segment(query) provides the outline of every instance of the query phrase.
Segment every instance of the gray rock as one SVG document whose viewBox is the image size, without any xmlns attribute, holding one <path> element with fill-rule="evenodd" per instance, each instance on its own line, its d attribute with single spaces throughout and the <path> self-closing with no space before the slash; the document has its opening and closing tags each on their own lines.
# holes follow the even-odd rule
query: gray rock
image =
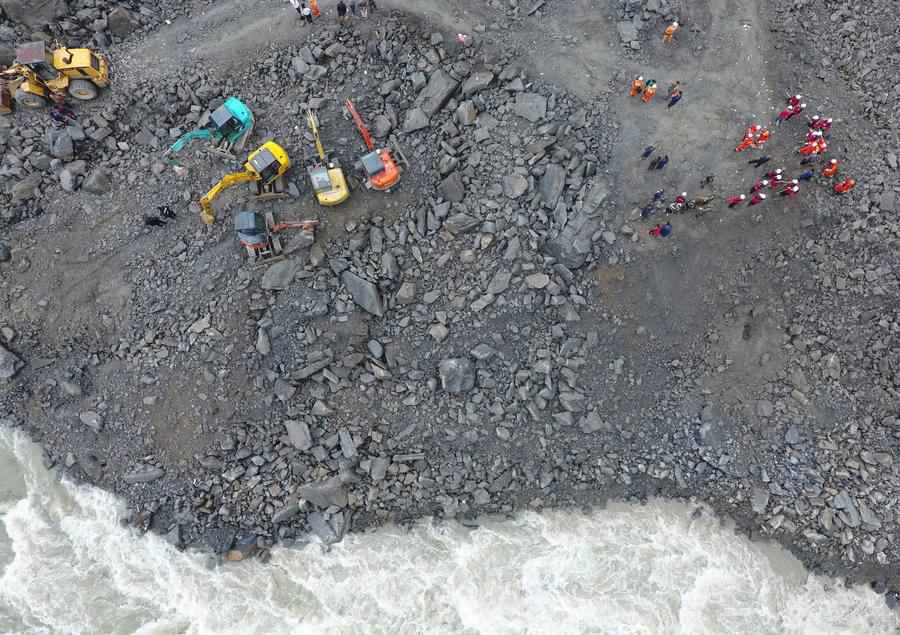
<svg viewBox="0 0 900 635">
<path fill-rule="evenodd" d="M 478 113 L 474 103 L 468 100 L 461 103 L 456 110 L 456 120 L 462 125 L 467 126 L 474 125 L 476 121 Z"/>
<path fill-rule="evenodd" d="M 445 199 L 452 202 L 459 203 L 464 199 L 466 190 L 461 177 L 458 172 L 452 172 L 441 182 L 441 192 Z"/>
<path fill-rule="evenodd" d="M 344 284 L 350 292 L 355 303 L 371 314 L 381 317 L 384 313 L 384 309 L 381 294 L 377 286 L 373 283 L 348 270 L 342 273 L 342 280 Z"/>
<path fill-rule="evenodd" d="M 547 108 L 547 98 L 539 94 L 522 92 L 517 94 L 514 108 L 514 112 L 518 115 L 533 123 L 538 122 L 546 116 Z"/>
<path fill-rule="evenodd" d="M 785 433 L 785 442 L 790 445 L 796 445 L 800 443 L 801 439 L 801 433 L 797 425 L 792 425 L 788 427 Z"/>
<path fill-rule="evenodd" d="M 370 476 L 374 482 L 380 482 L 385 478 L 389 464 L 388 460 L 382 457 L 374 457 L 371 461 Z"/>
<path fill-rule="evenodd" d="M 471 232 L 482 224 L 480 220 L 464 213 L 459 213 L 447 219 L 444 223 L 444 228 L 453 235 Z"/>
<path fill-rule="evenodd" d="M 429 118 L 441 110 L 458 87 L 458 82 L 442 69 L 438 69 L 430 77 L 428 83 L 420 93 L 417 98 L 416 103 Z"/>
<path fill-rule="evenodd" d="M 47 130 L 47 141 L 49 152 L 54 157 L 66 161 L 71 161 L 74 157 L 74 142 L 66 129 L 54 129 L 52 128 Z"/>
<path fill-rule="evenodd" d="M 267 290 L 284 290 L 290 286 L 300 266 L 299 260 L 289 259 L 274 263 L 265 272 L 260 283 L 261 288 Z"/>
<path fill-rule="evenodd" d="M 768 418 L 774 414 L 774 406 L 770 401 L 766 400 L 759 400 L 756 404 L 756 412 L 759 416 Z"/>
<path fill-rule="evenodd" d="M 625 43 L 628 44 L 638 39 L 638 29 L 632 21 L 621 21 L 616 24 L 617 30 L 621 40 Z"/>
<path fill-rule="evenodd" d="M 36 195 L 36 191 L 41 182 L 41 176 L 38 174 L 31 174 L 11 187 L 12 203 L 19 203 L 31 199 Z"/>
<path fill-rule="evenodd" d="M 301 497 L 320 508 L 326 508 L 331 506 L 344 507 L 348 504 L 348 495 L 344 485 L 338 477 L 332 477 L 325 480 L 303 486 L 298 489 L 298 493 Z"/>
<path fill-rule="evenodd" d="M 296 392 L 296 386 L 289 382 L 279 377 L 275 382 L 273 390 L 275 395 L 280 401 L 285 402 L 291 399 Z"/>
<path fill-rule="evenodd" d="M 528 191 L 529 184 L 527 179 L 520 175 L 508 175 L 503 177 L 502 184 L 504 195 L 512 199 L 518 198 Z"/>
<path fill-rule="evenodd" d="M 546 169 L 545 174 L 541 177 L 538 188 L 545 208 L 554 209 L 564 188 L 566 179 L 566 172 L 565 168 L 557 164 L 549 164 Z"/>
<path fill-rule="evenodd" d="M 462 94 L 467 97 L 476 94 L 489 86 L 492 82 L 494 78 L 494 73 L 487 71 L 479 71 L 469 76 L 464 82 L 462 86 Z"/>
<path fill-rule="evenodd" d="M 134 19 L 129 11 L 121 7 L 116 7 L 107 15 L 107 28 L 112 34 L 118 37 L 124 37 L 131 33 L 135 28 Z"/>
<path fill-rule="evenodd" d="M 510 271 L 497 271 L 493 276 L 486 289 L 486 293 L 496 296 L 508 289 L 512 274 Z"/>
<path fill-rule="evenodd" d="M 611 431 L 611 427 L 608 423 L 604 422 L 602 418 L 597 411 L 591 411 L 580 420 L 579 424 L 582 431 L 589 434 L 603 430 L 607 431 Z"/>
<path fill-rule="evenodd" d="M 11 251 L 7 244 L 1 241 L 0 242 L 0 263 L 7 262 L 11 260 Z"/>
<path fill-rule="evenodd" d="M 264 328 L 259 328 L 257 334 L 256 349 L 259 354 L 263 356 L 268 356 L 271 352 L 271 343 L 268 334 Z"/>
<path fill-rule="evenodd" d="M 832 507 L 838 510 L 838 514 L 843 522 L 847 525 L 852 528 L 858 527 L 861 521 L 859 513 L 853 500 L 846 491 L 842 491 L 834 497 L 831 503 Z"/>
<path fill-rule="evenodd" d="M 470 355 L 478 361 L 487 361 L 498 353 L 496 350 L 490 346 L 484 343 L 480 343 L 470 351 Z"/>
<path fill-rule="evenodd" d="M 407 281 L 402 284 L 397 292 L 396 297 L 398 304 L 403 305 L 408 305 L 415 302 L 416 288 L 415 282 Z"/>
<path fill-rule="evenodd" d="M 130 484 L 134 484 L 150 482 L 161 478 L 164 474 L 164 470 L 161 468 L 153 466 L 140 466 L 122 476 L 122 480 L 126 483 Z"/>
<path fill-rule="evenodd" d="M 0 0 L 0 7 L 12 21 L 19 22 L 32 29 L 39 29 L 48 24 L 55 23 L 56 18 L 64 16 L 67 11 L 67 5 L 65 0 Z"/>
<path fill-rule="evenodd" d="M 0 380 L 4 381 L 8 381 L 15 377 L 26 364 L 16 355 L 0 344 Z"/>
<path fill-rule="evenodd" d="M 373 122 L 372 131 L 376 138 L 384 138 L 388 136 L 393 127 L 393 125 L 390 119 L 384 115 L 380 114 L 374 117 Z"/>
<path fill-rule="evenodd" d="M 525 279 L 526 285 L 532 289 L 543 289 L 549 285 L 550 281 L 550 277 L 544 273 L 529 274 Z"/>
<path fill-rule="evenodd" d="M 304 57 L 298 55 L 292 58 L 291 63 L 293 69 L 298 75 L 302 76 L 306 74 L 309 70 L 311 66 L 302 58 Z"/>
<path fill-rule="evenodd" d="M 292 501 L 274 513 L 272 517 L 272 523 L 275 524 L 285 523 L 291 521 L 299 513 L 301 508 L 298 502 Z"/>
<path fill-rule="evenodd" d="M 447 393 L 457 394 L 466 392 L 472 389 L 475 384 L 476 375 L 474 366 L 470 360 L 462 358 L 449 358 L 441 361 L 439 365 L 439 374 L 442 387 Z"/>
<path fill-rule="evenodd" d="M 876 513 L 868 507 L 866 503 L 860 500 L 858 504 L 859 515 L 862 522 L 863 523 L 874 529 L 880 529 L 882 524 L 880 519 Z"/>
<path fill-rule="evenodd" d="M 323 514 L 319 512 L 314 512 L 307 515 L 306 519 L 312 532 L 326 545 L 338 542 L 338 536 Z"/>
<path fill-rule="evenodd" d="M 758 514 L 762 514 L 766 511 L 770 497 L 769 491 L 760 487 L 754 486 L 752 490 L 751 499 L 751 507 L 754 512 Z"/>
<path fill-rule="evenodd" d="M 307 451 L 312 448 L 313 443 L 310 431 L 308 426 L 305 422 L 292 420 L 287 420 L 284 423 L 289 439 L 293 447 L 302 451 Z"/>
<path fill-rule="evenodd" d="M 111 181 L 109 173 L 105 168 L 97 168 L 88 176 L 82 184 L 82 190 L 98 195 L 106 193 L 111 189 Z"/>
<path fill-rule="evenodd" d="M 97 412 L 93 411 L 87 411 L 80 413 L 79 418 L 82 423 L 96 432 L 100 432 L 103 427 L 103 420 Z"/>
<path fill-rule="evenodd" d="M 71 192 L 75 192 L 76 182 L 76 176 L 72 172 L 67 169 L 63 169 L 60 173 L 59 177 L 61 186 L 64 191 Z"/>
<path fill-rule="evenodd" d="M 410 133 L 428 127 L 429 123 L 430 123 L 428 115 L 420 108 L 411 108 L 406 113 L 403 125 L 403 132 Z"/>
</svg>

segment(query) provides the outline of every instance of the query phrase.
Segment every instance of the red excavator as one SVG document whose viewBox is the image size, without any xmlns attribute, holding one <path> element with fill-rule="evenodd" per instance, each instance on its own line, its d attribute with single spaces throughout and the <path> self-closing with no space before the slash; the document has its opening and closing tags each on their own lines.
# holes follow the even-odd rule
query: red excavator
<svg viewBox="0 0 900 635">
<path fill-rule="evenodd" d="M 345 105 L 348 112 L 356 124 L 365 143 L 370 152 L 361 158 L 361 163 L 366 175 L 366 188 L 382 191 L 387 191 L 400 181 L 400 168 L 387 148 L 376 149 L 370 133 L 351 100 L 347 98 Z M 401 151 L 397 148 L 400 157 L 405 160 Z"/>
</svg>

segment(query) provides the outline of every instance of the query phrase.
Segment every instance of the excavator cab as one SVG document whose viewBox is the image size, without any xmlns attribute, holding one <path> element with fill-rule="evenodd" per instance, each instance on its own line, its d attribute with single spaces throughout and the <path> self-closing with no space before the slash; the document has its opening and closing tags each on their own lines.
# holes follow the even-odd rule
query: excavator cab
<svg viewBox="0 0 900 635">
<path fill-rule="evenodd" d="M 283 231 L 290 229 L 297 229 L 302 231 L 300 243 L 310 247 L 315 239 L 315 229 L 320 223 L 316 220 L 276 222 L 273 212 L 264 212 L 242 211 L 235 215 L 235 232 L 240 245 L 244 247 L 249 258 L 255 262 L 272 260 L 281 257 L 284 248 L 278 234 Z"/>
<path fill-rule="evenodd" d="M 220 179 L 199 202 L 201 210 L 201 218 L 205 224 L 214 224 L 215 218 L 212 203 L 220 193 L 238 183 L 249 182 L 257 182 L 257 197 L 261 199 L 279 198 L 285 196 L 284 188 L 280 182 L 282 178 L 291 167 L 291 162 L 285 150 L 279 145 L 273 141 L 268 141 L 249 155 L 243 172 L 227 174 Z"/>
<path fill-rule="evenodd" d="M 326 206 L 335 206 L 341 204 L 349 198 L 349 191 L 344 174 L 337 162 L 329 161 L 326 154 L 320 138 L 317 118 L 311 110 L 307 110 L 307 121 L 308 127 L 313 137 L 317 152 L 320 161 L 310 166 L 308 171 L 313 191 L 319 204 Z"/>
<path fill-rule="evenodd" d="M 42 81 L 49 82 L 55 81 L 59 79 L 62 74 L 53 66 L 53 55 L 44 42 L 39 41 L 21 45 L 16 51 L 16 58 L 15 63 L 30 68 Z"/>
<path fill-rule="evenodd" d="M 245 104 L 235 97 L 228 97 L 222 105 L 210 114 L 209 119 L 203 127 L 186 133 L 170 146 L 166 154 L 177 153 L 192 141 L 199 139 L 206 139 L 212 141 L 212 150 L 226 157 L 233 157 L 232 151 L 242 151 L 246 141 L 253 129 L 254 121 L 251 111 Z"/>
</svg>

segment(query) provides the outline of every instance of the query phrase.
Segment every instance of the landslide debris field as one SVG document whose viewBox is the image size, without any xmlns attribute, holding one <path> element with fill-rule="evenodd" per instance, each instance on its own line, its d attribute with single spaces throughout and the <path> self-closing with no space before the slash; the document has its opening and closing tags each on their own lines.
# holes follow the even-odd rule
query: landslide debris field
<svg viewBox="0 0 900 635">
<path fill-rule="evenodd" d="M 673 3 L 662 0 L 550 3 L 492 2 L 384 2 L 372 17 L 340 27 L 330 2 L 310 28 L 283 2 L 162 3 L 152 12 L 127 2 L 45 2 L 32 9 L 1 0 L 0 45 L 12 47 L 39 32 L 103 50 L 113 63 L 113 86 L 94 102 L 75 105 L 80 125 L 53 132 L 48 112 L 20 110 L 0 121 L 0 307 L 0 419 L 44 444 L 48 462 L 70 477 L 108 489 L 128 500 L 133 525 L 161 533 L 174 543 L 245 557 L 279 542 L 338 541 L 345 531 L 428 516 L 466 519 L 529 508 L 595 505 L 611 497 L 679 496 L 706 502 L 750 532 L 784 542 L 814 570 L 871 582 L 896 602 L 900 494 L 897 211 L 896 100 L 864 77 L 900 69 L 890 4 L 799 0 L 787 8 L 758 0 Z M 178 155 L 179 175 L 162 151 L 231 95 L 246 101 L 257 120 L 247 151 L 272 138 L 285 147 L 293 160 L 288 199 L 257 203 L 243 185 L 216 200 L 217 225 L 202 226 L 196 203 L 212 184 L 244 161 L 218 159 L 197 142 Z M 835 118 L 828 150 L 861 185 L 840 198 L 817 175 L 795 199 L 727 209 L 721 199 L 745 191 L 767 168 L 798 172 L 802 116 L 773 129 L 769 163 L 758 171 L 732 150 L 749 123 L 772 121 L 788 93 L 802 93 L 812 112 Z M 348 203 L 329 209 L 316 205 L 304 170 L 315 152 L 303 118 L 308 106 L 319 115 L 324 143 L 350 175 L 365 146 L 342 106 L 351 97 L 381 144 L 395 139 L 410 161 L 399 186 L 387 194 L 356 186 Z M 252 267 L 235 241 L 231 216 L 244 209 L 272 210 L 282 219 L 320 219 L 314 246 L 285 233 L 291 254 L 271 267 Z M 658 191 L 718 196 L 710 210 L 674 215 L 672 237 L 655 240 L 638 211 Z M 674 108 L 627 98 L 627 86 L 636 74 L 684 84 L 685 98 Z M 648 171 L 639 153 L 651 143 L 671 159 L 665 170 Z M 165 203 L 178 215 L 164 227 L 146 227 L 142 217 Z M 683 23 L 673 46 L 660 43 L 662 28 L 675 17 Z"/>
</svg>

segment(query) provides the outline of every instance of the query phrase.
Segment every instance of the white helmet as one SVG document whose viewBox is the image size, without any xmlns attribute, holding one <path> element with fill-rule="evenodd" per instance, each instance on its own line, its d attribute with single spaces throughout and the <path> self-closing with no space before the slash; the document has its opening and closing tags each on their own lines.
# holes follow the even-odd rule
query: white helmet
<svg viewBox="0 0 900 635">
<path fill-rule="evenodd" d="M 679 25 L 678 21 L 673 21 L 672 26 L 678 27 Z"/>
<path fill-rule="evenodd" d="M 760 193 L 759 195 L 761 199 L 765 199 L 766 198 L 766 194 L 764 193 Z"/>
<path fill-rule="evenodd" d="M 643 81 L 643 76 L 638 76 L 638 78 L 636 78 L 640 81 Z"/>
<path fill-rule="evenodd" d="M 797 100 L 800 100 L 802 97 L 803 96 L 798 94 L 793 97 Z"/>
<path fill-rule="evenodd" d="M 791 181 L 795 186 L 799 183 L 798 179 L 794 179 Z"/>
<path fill-rule="evenodd" d="M 832 159 L 831 158 L 830 163 L 835 164 L 837 163 L 837 160 L 836 159 Z"/>
<path fill-rule="evenodd" d="M 681 195 L 681 196 L 686 197 L 687 193 L 686 192 L 682 192 Z"/>
<path fill-rule="evenodd" d="M 781 168 L 779 168 L 775 170 L 776 174 L 781 174 L 783 171 L 783 169 Z"/>
<path fill-rule="evenodd" d="M 746 199 L 746 195 L 745 194 L 741 194 L 740 197 L 741 200 L 745 200 Z"/>
<path fill-rule="evenodd" d="M 792 191 L 797 192 L 799 191 L 799 186 L 795 185 L 794 187 L 793 185 Z"/>
<path fill-rule="evenodd" d="M 801 103 L 800 106 L 801 109 L 806 108 L 806 104 L 805 103 Z"/>
<path fill-rule="evenodd" d="M 766 179 L 763 179 L 761 183 L 764 185 L 768 185 L 769 183 L 770 182 Z"/>
</svg>

